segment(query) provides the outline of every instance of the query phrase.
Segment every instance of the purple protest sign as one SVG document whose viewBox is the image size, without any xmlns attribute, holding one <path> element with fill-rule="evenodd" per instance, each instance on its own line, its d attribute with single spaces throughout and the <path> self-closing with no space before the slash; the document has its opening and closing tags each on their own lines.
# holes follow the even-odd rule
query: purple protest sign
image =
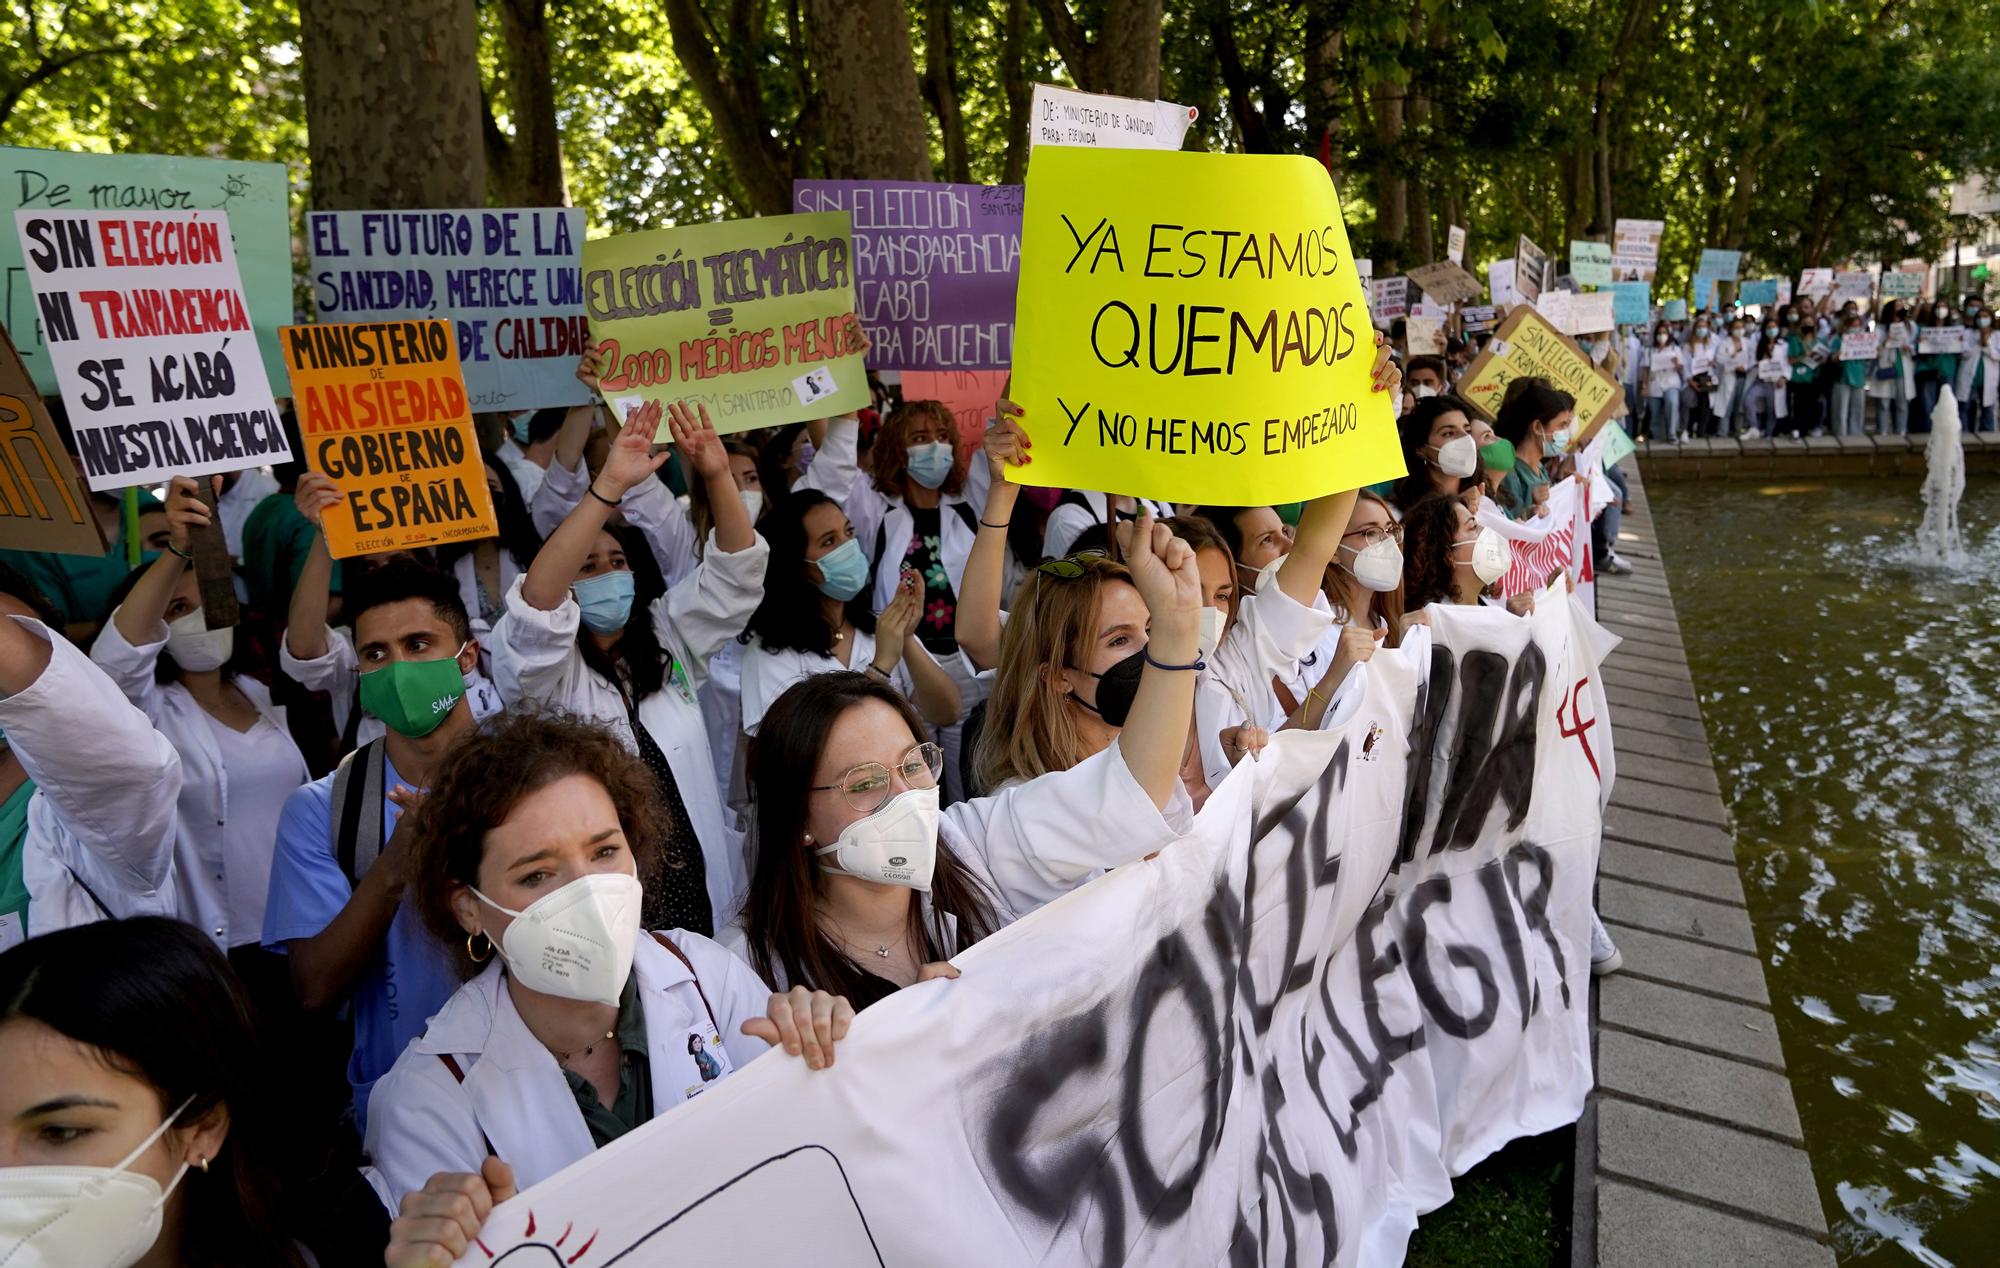
<svg viewBox="0 0 2000 1268">
<path fill-rule="evenodd" d="M 847 211 L 852 216 L 857 312 L 872 344 L 866 363 L 874 369 L 947 371 L 1001 369 L 1011 366 L 1023 199 L 1023 187 L 888 181 L 798 180 L 793 188 L 796 211 Z"/>
</svg>

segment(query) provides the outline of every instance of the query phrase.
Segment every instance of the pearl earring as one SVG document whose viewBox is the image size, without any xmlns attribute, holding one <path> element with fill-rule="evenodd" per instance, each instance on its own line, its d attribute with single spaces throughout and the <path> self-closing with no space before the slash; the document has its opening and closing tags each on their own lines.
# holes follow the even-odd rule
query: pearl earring
<svg viewBox="0 0 2000 1268">
<path fill-rule="evenodd" d="M 806 845 L 811 845 L 814 843 L 814 839 L 809 832 L 803 836 L 803 843 Z"/>
</svg>

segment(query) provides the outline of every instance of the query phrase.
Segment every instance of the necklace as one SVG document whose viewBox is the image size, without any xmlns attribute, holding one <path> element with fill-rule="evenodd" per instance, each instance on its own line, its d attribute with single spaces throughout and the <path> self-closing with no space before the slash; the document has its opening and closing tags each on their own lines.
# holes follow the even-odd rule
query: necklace
<svg viewBox="0 0 2000 1268">
<path fill-rule="evenodd" d="M 595 1041 L 589 1046 L 585 1047 L 579 1054 L 554 1049 L 551 1045 L 550 1051 L 557 1056 L 560 1065 L 568 1065 L 574 1055 L 588 1057 L 594 1052 Z M 615 1037 L 615 1030 L 607 1030 L 603 1037 L 606 1041 Z"/>
</svg>

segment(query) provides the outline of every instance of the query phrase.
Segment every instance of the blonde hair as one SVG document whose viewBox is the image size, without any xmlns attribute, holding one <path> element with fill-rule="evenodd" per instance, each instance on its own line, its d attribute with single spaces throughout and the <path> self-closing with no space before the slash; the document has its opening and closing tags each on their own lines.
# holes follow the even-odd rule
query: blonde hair
<svg viewBox="0 0 2000 1268">
<path fill-rule="evenodd" d="M 1081 668 L 1091 656 L 1104 588 L 1113 583 L 1131 584 L 1126 567 L 1101 557 L 1072 558 L 1082 575 L 1069 579 L 1032 571 L 1016 589 L 1002 636 L 997 671 L 975 753 L 975 771 L 983 790 L 990 791 L 1007 782 L 1071 768 L 1095 753 L 1080 731 L 1076 715 L 1066 701 L 1060 675 L 1063 668 Z"/>
</svg>

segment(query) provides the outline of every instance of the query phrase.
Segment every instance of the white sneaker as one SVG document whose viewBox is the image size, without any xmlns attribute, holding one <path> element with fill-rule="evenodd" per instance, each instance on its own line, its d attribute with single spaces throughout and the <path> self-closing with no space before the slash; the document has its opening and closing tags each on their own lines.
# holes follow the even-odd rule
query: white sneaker
<svg viewBox="0 0 2000 1268">
<path fill-rule="evenodd" d="M 1591 914 L 1591 971 L 1594 976 L 1606 976 L 1617 972 L 1622 966 L 1622 954 L 1610 938 L 1594 909 Z"/>
</svg>

